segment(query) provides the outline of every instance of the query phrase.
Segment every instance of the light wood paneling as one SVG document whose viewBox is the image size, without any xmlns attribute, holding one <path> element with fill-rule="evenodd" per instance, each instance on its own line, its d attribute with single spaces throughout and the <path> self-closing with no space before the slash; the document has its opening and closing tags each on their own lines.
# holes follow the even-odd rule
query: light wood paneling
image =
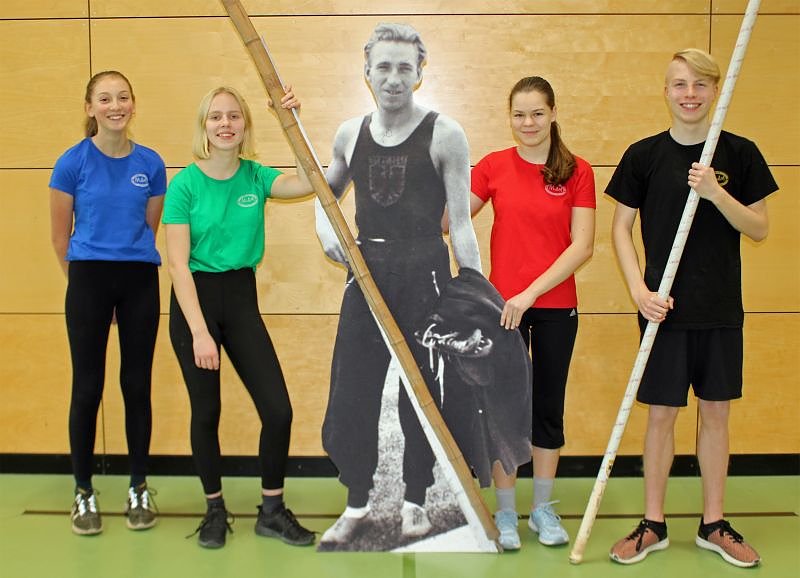
<svg viewBox="0 0 800 578">
<path fill-rule="evenodd" d="M 0 21 L 0 49 L 3 65 L 0 69 L 0 108 L 4 111 L 5 135 L 0 142 L 0 168 L 47 167 L 82 133 L 83 98 L 89 67 L 88 25 L 86 21 L 74 20 L 49 20 L 45 21 Z"/>
<path fill-rule="evenodd" d="M 567 442 L 562 451 L 563 455 L 596 455 L 604 453 L 626 388 L 638 349 L 638 326 L 634 315 L 593 315 L 581 314 L 577 339 L 570 371 L 565 412 L 565 435 Z M 619 455 L 636 455 L 642 453 L 647 414 L 647 406 L 637 402 L 631 412 L 626 431 L 619 448 Z M 689 406 L 680 411 L 676 431 L 676 452 L 680 454 L 694 453 L 696 418 L 695 401 L 690 399 Z"/>
<path fill-rule="evenodd" d="M 787 14 L 796 14 L 800 13 L 800 4 L 795 0 L 763 0 L 759 7 L 759 15 L 774 14 L 786 15 Z M 714 0 L 712 3 L 712 12 L 715 14 L 732 14 L 743 15 L 748 4 L 748 0 Z"/>
<path fill-rule="evenodd" d="M 3 401 L 0 405 L 0 453 L 69 453 L 69 442 L 67 430 L 71 383 L 70 357 L 67 345 L 66 327 L 63 316 L 25 315 L 14 315 L 2 314 L 0 318 L 0 338 L 4 346 L 0 349 L 0 397 Z M 102 452 L 102 430 L 98 428 L 100 441 L 95 447 Z"/>
<path fill-rule="evenodd" d="M 604 450 L 636 352 L 638 336 L 632 306 L 614 257 L 609 230 L 615 203 L 601 194 L 624 149 L 634 141 L 667 128 L 669 119 L 662 95 L 664 69 L 672 52 L 685 46 L 709 47 L 726 69 L 746 0 L 557 0 L 465 1 L 244 0 L 282 73 L 303 101 L 303 122 L 323 164 L 328 164 L 334 132 L 343 120 L 373 110 L 374 104 L 363 78 L 362 46 L 378 21 L 406 21 L 419 29 L 430 53 L 418 101 L 460 121 L 468 136 L 473 164 L 489 152 L 511 145 L 506 102 L 508 90 L 519 77 L 536 74 L 548 78 L 556 90 L 562 134 L 571 148 L 595 166 L 598 193 L 597 238 L 594 258 L 577 273 L 582 319 L 568 391 L 566 455 L 600 454 Z M 0 105 L 7 111 L 6 138 L 0 146 L 0 209 L 7 218 L 0 234 L 7 274 L 0 278 L 0 397 L 0 452 L 66 453 L 70 371 L 63 315 L 64 281 L 50 247 L 47 183 L 55 159 L 82 136 L 83 92 L 91 70 L 119 69 L 131 78 L 138 99 L 134 138 L 160 152 L 173 173 L 191 161 L 190 148 L 196 107 L 205 91 L 223 83 L 239 87 L 253 107 L 260 162 L 291 170 L 295 160 L 270 112 L 255 68 L 217 0 L 65 0 L 7 0 L 0 8 Z M 771 234 L 763 244 L 742 241 L 744 301 L 746 318 L 745 399 L 733 404 L 732 451 L 742 453 L 800 452 L 796 388 L 800 340 L 800 234 L 796 225 L 800 218 L 800 115 L 794 102 L 800 87 L 800 5 L 794 0 L 764 0 L 725 127 L 757 142 L 783 190 L 769 198 Z M 268 202 L 265 262 L 257 274 L 260 304 L 286 374 L 295 411 L 292 455 L 322 455 L 319 432 L 327 398 L 330 362 L 345 271 L 324 258 L 315 235 L 312 202 Z M 153 453 L 188 454 L 188 399 L 167 335 L 168 318 L 164 314 L 157 345 L 153 397 L 155 416 Z M 259 421 L 239 380 L 226 362 L 224 379 L 223 448 L 227 454 L 256 454 Z M 112 331 L 106 394 L 97 449 L 125 453 L 116 336 Z M 697 406 L 693 402 L 679 417 L 678 453 L 693 453 Z M 640 454 L 646 409 L 635 407 L 620 453 Z M 484 266 L 489 271 L 490 206 L 475 220 Z M 170 284 L 165 266 L 161 268 L 162 313 L 167 311 Z M 353 193 L 343 202 L 347 218 L 353 223 Z M 156 242 L 166 260 L 162 231 Z"/>
<path fill-rule="evenodd" d="M 4 252 L 5 273 L 0 278 L 0 313 L 63 313 L 66 280 L 57 262 L 50 240 L 50 222 L 48 185 L 51 171 L 46 169 L 33 170 L 0 170 L 0 209 L 6 217 L 4 226 L 0 228 L 0 243 L 7 248 Z"/>
<path fill-rule="evenodd" d="M 800 15 L 788 16 L 760 15 L 752 33 L 725 125 L 726 129 L 746 136 L 756 142 L 770 164 L 783 165 L 790 164 L 795 165 L 800 164 L 800 111 L 797 106 L 797 97 L 800 87 Z M 713 31 L 711 52 L 719 60 L 722 73 L 726 72 L 741 24 L 741 16 L 715 16 L 712 23 Z"/>
<path fill-rule="evenodd" d="M 393 0 L 379 0 L 368 2 L 357 0 L 245 0 L 241 3 L 251 16 L 268 15 L 316 15 L 347 16 L 373 14 L 389 20 L 388 15 L 403 15 L 426 14 L 434 15 L 467 14 L 599 14 L 631 13 L 664 14 L 671 13 L 708 14 L 710 7 L 710 0 L 547 0 L 504 0 L 500 2 L 486 2 L 482 0 L 407 0 L 400 2 Z M 213 0 L 174 0 L 168 3 L 157 0 L 92 0 L 92 17 L 169 16 L 216 16 L 226 14 L 220 2 Z"/>
<path fill-rule="evenodd" d="M 268 201 L 267 206 L 265 259 L 257 273 L 261 312 L 272 314 L 338 314 L 346 274 L 344 269 L 328 260 L 323 254 L 316 236 L 312 201 L 292 202 Z M 47 183 L 50 170 L 0 171 L 0 209 L 12 217 L 0 231 L 0 243 L 17 249 L 8 253 L 6 263 L 12 274 L 0 277 L 0 312 L 62 313 L 65 282 L 56 263 L 50 243 Z M 743 287 L 746 311 L 800 311 L 800 261 L 796 257 L 800 247 L 800 230 L 795 225 L 800 219 L 800 199 L 791 192 L 800 188 L 800 167 L 772 167 L 776 178 L 783 190 L 771 196 L 768 202 L 772 230 L 767 240 L 757 244 L 746 240 L 742 242 L 743 268 Z M 613 169 L 601 167 L 596 169 L 598 197 L 595 255 L 577 274 L 580 309 L 586 313 L 633 312 L 633 307 L 616 263 L 610 236 L 610 227 L 615 205 L 603 192 Z M 481 250 L 484 272 L 489 273 L 491 217 L 491 205 L 486 205 L 474 222 Z M 162 312 L 167 312 L 170 284 L 166 266 L 160 269 Z M 343 208 L 353 230 L 354 195 L 345 196 Z M 163 260 L 167 256 L 162 229 L 157 242 Z M 639 227 L 635 226 L 637 242 Z"/>
<path fill-rule="evenodd" d="M 8 345 L 0 351 L 0 365 L 3 369 L 0 392 L 4 400 L 0 412 L 4 435 L 0 437 L 0 452 L 41 453 L 67 452 L 66 415 L 69 402 L 70 369 L 63 315 L 3 315 L 0 335 Z M 800 337 L 800 315 L 756 314 L 748 315 L 745 328 L 745 399 L 734 403 L 732 450 L 737 453 L 791 453 L 800 451 L 799 402 L 796 395 L 796 377 L 800 371 L 796 346 Z M 568 389 L 566 421 L 567 439 L 564 455 L 597 455 L 605 449 L 638 348 L 638 332 L 634 315 L 582 315 Z M 327 400 L 331 356 L 337 321 L 337 316 L 264 316 L 285 372 L 295 413 L 291 449 L 292 455 L 321 455 L 320 430 Z M 154 430 L 152 453 L 188 455 L 188 398 L 168 340 L 166 316 L 160 327 L 153 381 Z M 240 455 L 256 454 L 259 422 L 249 399 L 226 358 L 223 371 L 223 412 L 221 435 L 224 453 Z M 118 383 L 118 349 L 114 330 L 110 339 L 104 406 L 104 429 L 99 429 L 97 452 L 125 453 L 122 403 Z M 619 453 L 633 455 L 640 454 L 646 417 L 646 406 L 635 405 Z M 695 402 L 690 400 L 690 407 L 680 412 L 676 451 L 693 454 L 696 423 Z"/>
<path fill-rule="evenodd" d="M 7 19 L 58 18 L 84 18 L 88 16 L 88 2 L 84 0 L 4 0 L 0 6 L 0 20 Z"/>
<path fill-rule="evenodd" d="M 745 321 L 743 398 L 732 403 L 730 426 L 731 435 L 730 446 L 731 453 L 800 453 L 800 398 L 797 393 L 800 376 L 800 314 L 758 314 L 748 315 Z"/>
<path fill-rule="evenodd" d="M 506 93 L 521 75 L 539 74 L 551 80 L 557 92 L 565 139 L 591 163 L 614 165 L 626 146 L 636 139 L 664 128 L 668 120 L 662 100 L 663 72 L 675 46 L 708 44 L 708 16 L 468 16 L 410 17 L 408 21 L 418 27 L 429 48 L 430 62 L 417 97 L 420 103 L 454 117 L 463 125 L 471 144 L 473 162 L 509 141 Z M 264 94 L 255 70 L 231 25 L 224 19 L 189 19 L 103 20 L 93 23 L 93 68 L 117 68 L 129 74 L 138 98 L 137 136 L 160 151 L 170 166 L 182 166 L 189 162 L 192 125 L 199 98 L 210 88 L 226 82 L 240 88 L 253 107 L 259 152 L 264 162 L 282 167 L 294 162 L 275 121 L 264 108 Z M 284 80 L 293 84 L 303 103 L 303 122 L 323 164 L 328 164 L 333 134 L 342 120 L 368 112 L 375 106 L 363 79 L 362 48 L 376 22 L 372 17 L 350 17 L 345 38 L 323 17 L 301 18 L 257 18 L 254 23 L 266 40 Z M 171 67 L 151 66 L 170 53 Z"/>
<path fill-rule="evenodd" d="M 758 244 L 745 237 L 741 243 L 743 296 L 745 312 L 800 312 L 800 226 L 800 197 L 797 193 L 800 188 L 800 166 L 787 167 L 770 167 L 781 190 L 768 197 L 767 201 L 770 229 L 767 239 Z"/>
<path fill-rule="evenodd" d="M 293 429 L 290 449 L 291 455 L 322 455 L 320 436 L 321 426 L 327 401 L 332 350 L 338 317 L 322 315 L 276 316 L 264 316 L 286 378 L 294 412 Z M 183 455 L 191 453 L 189 442 L 189 402 L 182 376 L 169 341 L 167 316 L 162 316 L 153 371 L 153 429 L 152 454 Z M 223 410 L 220 428 L 220 439 L 223 452 L 230 455 L 257 455 L 260 423 L 252 402 L 227 357 L 222 358 L 222 398 Z M 105 446 L 110 454 L 118 454 L 127 452 L 124 430 L 124 407 L 118 383 L 119 359 L 116 330 L 112 330 L 108 352 L 106 389 L 104 399 L 105 425 Z"/>
</svg>

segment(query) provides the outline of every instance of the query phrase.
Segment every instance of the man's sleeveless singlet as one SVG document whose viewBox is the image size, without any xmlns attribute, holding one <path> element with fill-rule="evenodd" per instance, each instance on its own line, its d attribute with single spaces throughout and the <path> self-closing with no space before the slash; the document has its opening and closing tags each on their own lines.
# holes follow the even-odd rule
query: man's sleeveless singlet
<svg viewBox="0 0 800 578">
<path fill-rule="evenodd" d="M 446 193 L 444 185 L 430 157 L 430 148 L 434 126 L 438 113 L 430 111 L 405 141 L 395 146 L 384 147 L 375 142 L 369 130 L 372 115 L 367 115 L 362 123 L 350 164 L 353 169 L 353 180 L 355 189 L 356 219 L 360 238 L 401 239 L 436 236 L 441 237 L 441 220 L 446 202 Z"/>
</svg>

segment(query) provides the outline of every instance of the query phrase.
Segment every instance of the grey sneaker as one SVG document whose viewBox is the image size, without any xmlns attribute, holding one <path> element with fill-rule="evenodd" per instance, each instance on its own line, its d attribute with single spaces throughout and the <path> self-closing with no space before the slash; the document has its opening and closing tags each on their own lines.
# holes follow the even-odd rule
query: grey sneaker
<svg viewBox="0 0 800 578">
<path fill-rule="evenodd" d="M 282 504 L 278 509 L 270 513 L 264 513 L 262 506 L 258 506 L 258 515 L 255 527 L 255 533 L 260 536 L 273 537 L 278 538 L 288 544 L 298 546 L 307 546 L 313 544 L 315 539 L 315 534 L 302 526 L 298 521 L 292 512 Z"/>
<path fill-rule="evenodd" d="M 540 504 L 531 513 L 528 523 L 529 528 L 534 532 L 539 533 L 539 543 L 550 546 L 567 544 L 569 541 L 569 537 L 566 531 L 561 524 L 561 518 L 555 512 L 552 507 L 558 501 L 553 501 Z"/>
<path fill-rule="evenodd" d="M 134 530 L 142 530 L 151 528 L 156 524 L 158 511 L 154 502 L 151 497 L 156 494 L 155 490 L 148 488 L 145 482 L 136 487 L 130 487 L 128 491 L 128 497 L 125 511 L 127 528 Z"/>
<path fill-rule="evenodd" d="M 498 541 L 504 550 L 520 550 L 521 544 L 520 537 L 518 531 L 518 516 L 516 511 L 505 509 L 497 511 L 494 515 L 494 520 L 500 534 Z"/>
<path fill-rule="evenodd" d="M 77 489 L 71 512 L 71 524 L 72 530 L 75 534 L 84 535 L 95 535 L 102 532 L 102 520 L 98 508 L 95 493 L 94 491 L 87 491 L 80 489 Z"/>
</svg>

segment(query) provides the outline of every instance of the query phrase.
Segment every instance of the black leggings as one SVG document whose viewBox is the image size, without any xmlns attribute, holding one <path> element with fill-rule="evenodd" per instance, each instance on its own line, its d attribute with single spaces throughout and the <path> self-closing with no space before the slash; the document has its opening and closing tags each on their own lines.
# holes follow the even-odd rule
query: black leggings
<svg viewBox="0 0 800 578">
<path fill-rule="evenodd" d="M 530 346 L 532 357 L 533 402 L 532 417 L 532 442 L 534 446 L 546 449 L 559 449 L 565 444 L 563 420 L 566 388 L 570 364 L 578 327 L 578 316 L 576 308 L 531 308 L 524 313 L 519 328 L 526 346 Z"/>
<path fill-rule="evenodd" d="M 209 332 L 219 347 L 223 347 L 254 403 L 262 425 L 258 447 L 263 489 L 279 489 L 283 487 L 290 437 L 292 410 L 283 374 L 271 340 L 259 312 L 254 272 L 251 268 L 217 273 L 194 272 L 193 276 L 200 304 Z M 195 466 L 207 496 L 221 491 L 221 455 L 218 432 L 221 409 L 220 386 L 220 371 L 198 368 L 194 361 L 193 341 L 190 330 L 173 291 L 170 304 L 170 336 L 188 391 L 191 407 L 191 443 Z"/>
<path fill-rule="evenodd" d="M 74 261 L 69 264 L 65 311 L 73 373 L 69 426 L 72 465 L 76 482 L 82 486 L 90 485 L 96 433 L 97 415 L 103 392 L 107 343 L 112 317 L 116 311 L 121 356 L 120 383 L 124 400 L 126 433 L 132 478 L 143 480 L 146 475 L 152 424 L 150 395 L 152 363 L 160 313 L 157 268 L 155 264 L 139 262 Z"/>
</svg>

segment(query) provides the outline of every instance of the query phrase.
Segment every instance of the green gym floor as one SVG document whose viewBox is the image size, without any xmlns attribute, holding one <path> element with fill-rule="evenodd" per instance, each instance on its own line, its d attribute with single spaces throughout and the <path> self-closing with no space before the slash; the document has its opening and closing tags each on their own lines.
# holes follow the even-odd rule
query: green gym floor
<svg viewBox="0 0 800 578">
<path fill-rule="evenodd" d="M 521 551 L 498 554 L 460 554 L 318 553 L 312 548 L 297 548 L 254 535 L 255 507 L 259 499 L 258 480 L 251 478 L 225 478 L 224 485 L 227 505 L 237 518 L 225 548 L 209 552 L 197 546 L 196 537 L 186 538 L 198 525 L 204 505 L 198 480 L 191 477 L 151 477 L 148 484 L 159 491 L 156 500 L 162 514 L 157 527 L 140 533 L 127 530 L 123 516 L 127 480 L 120 476 L 96 476 L 94 482 L 104 519 L 104 532 L 96 537 L 81 537 L 71 534 L 68 513 L 72 497 L 72 478 L 61 475 L 0 475 L 0 578 L 127 578 L 281 577 L 294 578 L 418 578 L 609 577 L 767 577 L 794 578 L 800 576 L 800 477 L 731 477 L 728 482 L 727 517 L 762 555 L 762 566 L 752 569 L 739 569 L 724 562 L 717 554 L 699 549 L 693 543 L 699 517 L 700 481 L 696 478 L 673 478 L 670 482 L 667 507 L 671 545 L 666 551 L 653 553 L 639 565 L 623 566 L 612 563 L 606 553 L 613 542 L 633 529 L 641 516 L 642 480 L 638 478 L 611 478 L 582 563 L 574 566 L 568 562 L 569 546 L 554 548 L 541 546 L 527 529 L 525 519 L 519 520 L 523 545 Z M 287 502 L 305 526 L 322 533 L 343 509 L 344 491 L 336 479 L 289 478 L 286 485 Z M 572 538 L 576 533 L 594 479 L 561 479 L 556 483 L 558 509 Z M 518 482 L 518 509 L 524 513 L 530 500 L 530 482 Z M 483 492 L 489 508 L 494 507 L 491 491 Z"/>
</svg>

